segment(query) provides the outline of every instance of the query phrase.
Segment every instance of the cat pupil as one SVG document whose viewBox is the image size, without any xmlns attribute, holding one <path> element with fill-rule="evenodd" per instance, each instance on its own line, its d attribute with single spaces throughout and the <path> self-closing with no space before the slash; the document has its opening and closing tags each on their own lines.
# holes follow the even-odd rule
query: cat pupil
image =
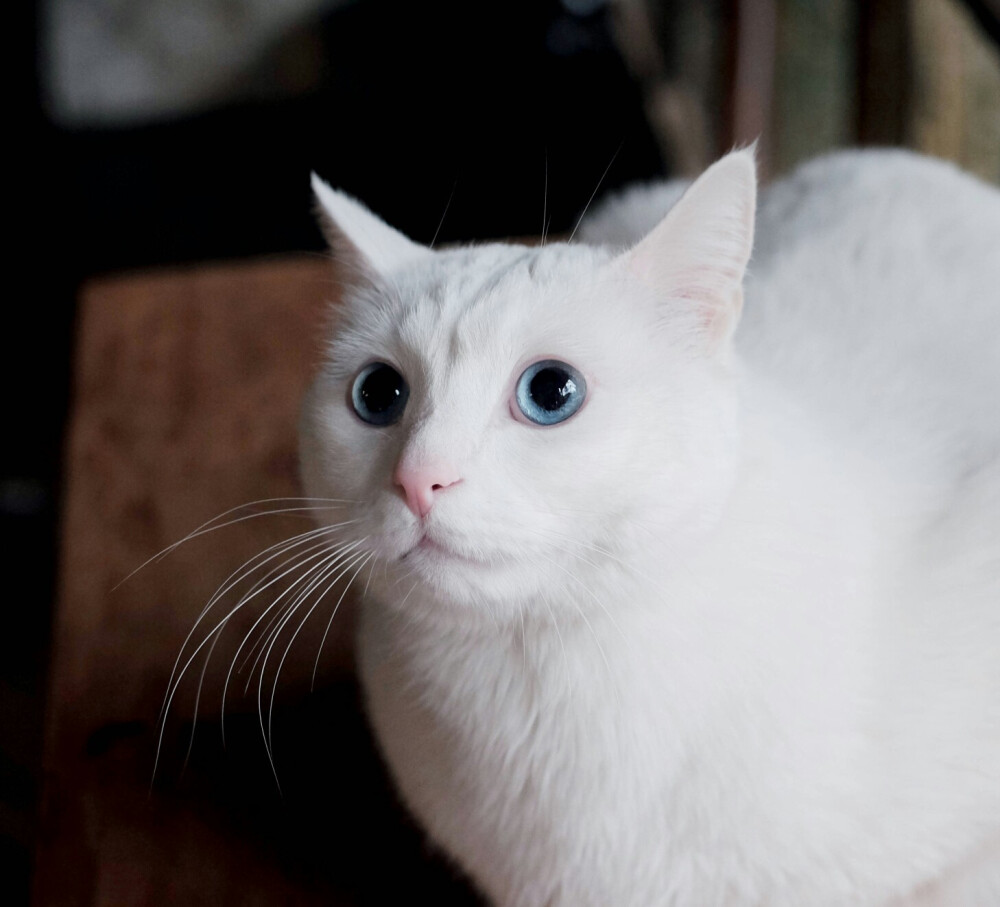
<svg viewBox="0 0 1000 907">
<path fill-rule="evenodd" d="M 382 413 L 389 409 L 401 395 L 400 376 L 388 367 L 384 367 L 372 373 L 363 383 L 361 389 L 361 396 L 370 412 L 375 413 Z"/>
<path fill-rule="evenodd" d="M 408 400 L 409 390 L 404 378 L 392 367 L 384 363 L 373 363 L 361 371 L 354 381 L 351 397 L 351 401 L 355 411 L 360 418 L 369 424 L 381 426 L 392 424 L 400 418 Z"/>
<path fill-rule="evenodd" d="M 576 390 L 576 386 L 571 377 L 563 369 L 547 368 L 540 371 L 530 382 L 530 393 L 533 400 L 543 409 L 548 412 L 553 412 L 564 406 L 568 399 Z"/>
</svg>

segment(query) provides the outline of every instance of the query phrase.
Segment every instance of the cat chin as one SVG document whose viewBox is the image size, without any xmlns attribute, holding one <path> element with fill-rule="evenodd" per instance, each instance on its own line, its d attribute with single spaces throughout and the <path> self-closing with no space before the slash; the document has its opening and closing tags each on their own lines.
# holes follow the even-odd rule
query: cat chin
<svg viewBox="0 0 1000 907">
<path fill-rule="evenodd" d="M 447 616 L 448 621 L 461 614 L 495 625 L 498 619 L 513 617 L 519 610 L 511 604 L 536 598 L 540 593 L 540 572 L 526 567 L 520 559 L 498 552 L 494 555 L 468 555 L 425 536 L 401 555 L 389 558 L 387 569 L 374 571 L 382 576 L 372 583 L 375 596 L 389 609 L 405 611 L 408 616 Z"/>
</svg>

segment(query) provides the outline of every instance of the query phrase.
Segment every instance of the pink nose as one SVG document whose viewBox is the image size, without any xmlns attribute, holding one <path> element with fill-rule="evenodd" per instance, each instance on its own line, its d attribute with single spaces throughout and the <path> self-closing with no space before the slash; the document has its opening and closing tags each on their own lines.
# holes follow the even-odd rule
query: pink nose
<svg viewBox="0 0 1000 907">
<path fill-rule="evenodd" d="M 409 466 L 401 463 L 397 468 L 394 475 L 394 483 L 402 488 L 408 508 L 419 518 L 425 517 L 432 509 L 435 494 L 462 481 L 453 467 L 439 463 L 426 466 Z"/>
</svg>

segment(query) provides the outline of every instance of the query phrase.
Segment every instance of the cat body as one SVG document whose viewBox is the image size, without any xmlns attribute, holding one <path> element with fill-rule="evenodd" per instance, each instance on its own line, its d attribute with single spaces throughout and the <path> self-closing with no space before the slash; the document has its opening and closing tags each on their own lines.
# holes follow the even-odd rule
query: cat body
<svg viewBox="0 0 1000 907">
<path fill-rule="evenodd" d="M 434 252 L 415 246 L 348 198 L 316 185 L 331 241 L 353 270 L 326 367 L 310 392 L 303 417 L 302 472 L 310 495 L 348 499 L 352 538 L 377 559 L 362 608 L 358 653 L 370 718 L 402 796 L 435 841 L 500 905 L 986 905 L 1000 902 L 1000 321 L 1000 194 L 943 165 L 900 153 L 845 154 L 817 161 L 764 193 L 741 323 L 743 278 L 754 230 L 754 179 L 751 153 L 739 151 L 709 169 L 647 234 L 641 210 L 627 250 L 604 247 L 600 214 L 583 232 L 590 243 L 529 248 L 498 245 Z M 525 370 L 538 361 L 570 362 L 586 380 L 586 402 L 560 424 L 533 425 L 518 409 Z M 370 362 L 388 362 L 408 383 L 404 411 L 392 425 L 368 425 L 351 409 L 352 389 Z M 627 200 L 614 216 L 627 226 Z"/>
</svg>

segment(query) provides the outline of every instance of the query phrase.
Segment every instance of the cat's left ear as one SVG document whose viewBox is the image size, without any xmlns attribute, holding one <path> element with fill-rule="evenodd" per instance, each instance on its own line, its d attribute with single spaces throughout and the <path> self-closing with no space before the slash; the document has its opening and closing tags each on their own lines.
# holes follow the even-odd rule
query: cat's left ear
<svg viewBox="0 0 1000 907">
<path fill-rule="evenodd" d="M 352 273 L 352 277 L 372 281 L 424 256 L 433 255 L 431 250 L 414 242 L 384 222 L 359 202 L 342 192 L 332 188 L 314 173 L 310 178 L 317 204 L 317 212 L 323 234 L 339 262 L 346 264 Z"/>
<path fill-rule="evenodd" d="M 726 347 L 738 322 L 742 304 L 742 283 L 752 247 L 756 201 L 756 172 L 753 147 L 731 153 L 714 164 L 694 182 L 661 222 L 636 246 L 624 254 L 623 262 L 633 275 L 651 287 L 665 305 L 694 305 L 713 348 Z"/>
</svg>

